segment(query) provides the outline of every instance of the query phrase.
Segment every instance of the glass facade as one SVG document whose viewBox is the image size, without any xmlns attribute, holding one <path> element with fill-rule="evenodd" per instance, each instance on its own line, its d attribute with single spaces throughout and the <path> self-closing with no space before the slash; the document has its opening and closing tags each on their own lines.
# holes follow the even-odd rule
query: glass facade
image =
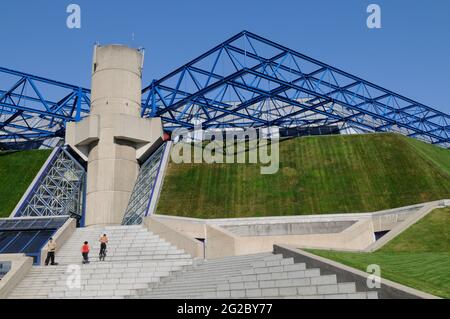
<svg viewBox="0 0 450 319">
<path fill-rule="evenodd" d="M 35 265 L 40 262 L 40 253 L 42 248 L 48 240 L 67 220 L 69 216 L 61 216 L 63 217 L 43 218 L 31 218 L 21 219 L 17 218 L 9 219 L 0 219 L 0 254 L 15 253 L 24 253 L 29 256 L 33 257 Z"/>
<path fill-rule="evenodd" d="M 40 178 L 32 190 L 26 198 L 15 215 L 15 217 L 34 216 L 64 216 L 68 215 L 79 220 L 83 217 L 86 177 L 86 170 L 70 153 L 67 148 L 59 148 L 48 164 Z"/>
<path fill-rule="evenodd" d="M 122 224 L 127 225 L 141 224 L 143 218 L 147 215 L 149 206 L 160 167 L 166 144 L 164 143 L 141 165 L 137 180 L 136 182 L 126 210 Z"/>
</svg>

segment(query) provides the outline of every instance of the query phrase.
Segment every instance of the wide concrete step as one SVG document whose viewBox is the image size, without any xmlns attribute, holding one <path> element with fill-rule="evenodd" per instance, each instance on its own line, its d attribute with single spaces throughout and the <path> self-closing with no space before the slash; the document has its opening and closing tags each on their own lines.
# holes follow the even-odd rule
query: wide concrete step
<svg viewBox="0 0 450 319">
<path fill-rule="evenodd" d="M 61 265 L 34 267 L 9 297 L 14 298 L 109 298 L 117 299 L 130 298 L 173 298 L 177 299 L 196 298 L 377 298 L 376 293 L 368 292 L 357 292 L 355 283 L 338 283 L 336 275 L 322 275 L 319 268 L 308 269 L 304 263 L 294 263 L 293 259 L 268 252 L 249 255 L 233 256 L 208 260 L 197 260 L 141 226 L 125 226 L 99 227 L 95 226 L 76 230 L 70 239 L 57 251 L 56 260 Z M 68 287 L 67 280 L 71 274 L 67 272 L 67 265 L 80 265 L 80 288 Z M 109 238 L 107 257 L 105 261 L 98 261 L 99 238 L 105 232 Z M 87 241 L 91 244 L 90 264 L 83 265 L 80 250 L 83 241 Z"/>
<path fill-rule="evenodd" d="M 191 291 L 189 298 L 247 298 L 271 298 L 280 297 L 303 296 L 314 296 L 339 295 L 344 295 L 356 293 L 356 288 L 354 283 L 339 283 L 341 284 L 336 284 L 316 286 L 313 285 L 297 287 L 266 288 L 240 289 L 235 289 L 220 291 L 213 291 L 209 288 L 205 289 L 208 291 Z M 176 296 L 186 295 L 187 291 L 181 291 L 180 293 L 174 292 L 167 292 L 151 294 L 147 295 L 148 297 L 159 298 L 166 296 L 171 296 L 173 299 Z"/>
<path fill-rule="evenodd" d="M 237 289 L 253 289 L 257 288 L 290 287 L 312 285 L 321 285 L 336 284 L 337 280 L 336 275 L 327 275 L 325 276 L 321 276 L 300 278 L 292 279 L 270 280 L 239 282 L 230 282 L 229 278 L 215 279 L 206 279 L 202 281 L 179 281 L 166 283 L 162 286 L 154 288 L 153 291 L 179 289 L 198 287 L 215 286 L 218 291 Z"/>
<path fill-rule="evenodd" d="M 271 253 L 259 253 L 261 254 L 248 255 L 244 255 L 228 256 L 220 258 L 208 259 L 203 259 L 198 262 L 208 264 L 221 263 L 225 263 L 230 261 L 249 260 L 256 260 L 264 258 L 278 256 L 282 256 L 280 255 L 275 255 Z"/>
<path fill-rule="evenodd" d="M 306 270 L 305 264 L 295 264 L 293 265 L 288 265 L 275 269 L 269 269 L 272 267 L 264 268 L 256 268 L 259 269 L 255 274 L 245 275 L 235 275 L 241 273 L 248 273 L 249 271 L 238 268 L 236 269 L 228 269 L 228 268 L 205 272 L 197 270 L 179 273 L 172 279 L 177 282 L 182 282 L 201 281 L 207 278 L 227 277 L 233 282 L 270 279 L 287 279 L 320 275 L 320 270 L 316 269 L 310 269 Z M 280 275 L 276 274 L 280 272 Z"/>
<path fill-rule="evenodd" d="M 127 247 L 131 245 L 150 243 L 155 243 L 168 244 L 167 242 L 163 241 L 157 237 L 147 237 L 145 238 L 123 238 L 115 240 L 114 241 L 110 240 L 106 245 L 113 247 Z M 81 247 L 84 243 L 84 241 L 88 241 L 91 246 L 93 245 L 100 246 L 98 239 L 89 241 L 88 239 L 84 238 L 74 241 L 68 242 L 62 246 L 63 248 L 70 247 Z"/>
<path fill-rule="evenodd" d="M 160 260 L 166 258 L 171 260 L 173 259 L 188 258 L 185 254 L 181 253 L 165 252 L 159 252 L 155 253 L 151 253 L 134 255 L 122 255 L 106 256 L 104 261 L 99 259 L 99 255 L 89 255 L 88 259 L 92 263 L 99 264 L 109 262 L 120 262 L 124 263 L 129 262 L 135 262 L 141 260 L 145 261 L 146 260 L 150 262 L 152 260 Z M 80 256 L 68 257 L 61 257 L 56 260 L 59 264 L 66 263 L 77 263 L 82 262 L 83 258 L 80 253 Z"/>
<path fill-rule="evenodd" d="M 282 255 L 280 254 L 264 253 L 259 253 L 261 254 L 244 255 L 232 256 L 222 257 L 224 258 L 211 259 L 203 260 L 199 261 L 199 264 L 206 264 L 210 265 L 217 264 L 222 264 L 231 261 L 231 262 L 235 261 L 246 260 L 255 261 L 260 259 L 269 258 L 282 259 Z"/>
<path fill-rule="evenodd" d="M 137 249 L 128 249 L 130 250 L 115 249 L 107 250 L 106 254 L 110 256 L 136 255 L 149 253 L 149 254 L 161 252 L 171 253 L 173 254 L 184 253 L 184 250 L 174 248 L 170 246 L 161 246 L 156 246 L 140 247 Z M 54 257 L 72 257 L 81 255 L 81 250 L 74 250 L 72 251 L 61 251 L 56 253 Z M 89 255 L 98 255 L 101 250 L 98 249 L 90 251 Z"/>
<path fill-rule="evenodd" d="M 232 267 L 236 268 L 244 266 L 252 266 L 255 262 L 270 261 L 275 261 L 282 260 L 280 255 L 270 255 L 272 256 L 260 257 L 258 259 L 252 258 L 245 259 L 227 260 L 228 261 L 209 263 L 211 262 L 197 262 L 193 264 L 192 269 L 195 267 L 195 269 L 199 270 L 207 271 L 212 270 Z M 288 263 L 288 261 L 285 262 Z"/>
<path fill-rule="evenodd" d="M 152 293 L 165 292 L 175 293 L 179 292 L 186 293 L 190 291 L 202 291 L 205 289 L 217 291 L 224 291 L 249 289 L 281 288 L 314 285 L 322 285 L 337 284 L 337 280 L 335 275 L 330 275 L 326 276 L 322 276 L 276 280 L 268 280 L 240 282 L 231 282 L 229 277 L 216 278 L 212 277 L 201 280 L 191 280 L 189 277 L 183 280 L 165 283 L 161 286 L 156 287 L 152 289 Z"/>
<path fill-rule="evenodd" d="M 153 251 L 155 252 L 150 252 L 138 254 L 127 254 L 107 255 L 104 261 L 100 261 L 97 254 L 93 255 L 89 254 L 88 259 L 92 262 L 100 263 L 101 262 L 120 261 L 124 262 L 128 260 L 142 260 L 161 259 L 163 255 L 163 257 L 169 259 L 185 258 L 186 254 L 181 251 Z M 78 262 L 84 260 L 81 254 L 74 256 L 59 256 L 54 260 L 59 263 L 65 262 L 64 263 Z"/>
</svg>

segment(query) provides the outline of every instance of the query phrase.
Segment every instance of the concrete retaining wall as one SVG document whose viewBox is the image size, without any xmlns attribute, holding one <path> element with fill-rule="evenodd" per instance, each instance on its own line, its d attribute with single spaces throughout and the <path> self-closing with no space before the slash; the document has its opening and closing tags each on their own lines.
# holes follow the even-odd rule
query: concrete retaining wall
<svg viewBox="0 0 450 319">
<path fill-rule="evenodd" d="M 76 220 L 73 218 L 69 218 L 57 231 L 52 237 L 56 242 L 57 243 L 56 258 L 54 259 L 57 259 L 58 249 L 62 247 L 62 246 L 71 236 L 74 232 L 76 228 Z M 45 259 L 47 255 L 48 250 L 46 248 L 47 242 L 41 250 L 41 256 L 40 261 L 41 265 L 45 265 Z"/>
<path fill-rule="evenodd" d="M 370 247 L 378 248 L 425 215 L 424 210 L 430 211 L 444 205 L 444 200 L 421 204 L 414 205 L 371 213 L 297 216 L 286 216 L 251 218 L 214 219 L 200 219 L 161 215 L 153 215 L 152 218 L 164 224 L 183 238 L 206 238 L 206 258 L 212 258 L 272 251 L 274 244 L 292 245 L 301 248 L 312 248 L 351 251 L 366 251 Z M 386 235 L 376 242 L 374 233 L 383 230 L 392 230 Z"/>
<path fill-rule="evenodd" d="M 377 241 L 370 245 L 363 250 L 366 252 L 372 252 L 378 250 L 390 241 L 399 235 L 404 231 L 424 217 L 430 213 L 435 209 L 442 207 L 446 207 L 446 200 L 441 201 L 437 201 L 424 204 L 420 209 L 420 210 L 411 215 L 409 215 L 400 222 L 395 223 L 389 232 L 384 236 Z"/>
<path fill-rule="evenodd" d="M 197 257 L 204 258 L 204 250 L 203 243 L 191 237 L 190 237 L 167 224 L 150 216 L 144 219 L 144 225 L 153 233 L 157 235 L 161 238 L 169 242 L 179 248 L 182 249 L 193 257 Z"/>
<path fill-rule="evenodd" d="M 200 219 L 180 217 L 173 216 L 157 215 L 152 215 L 152 219 L 157 220 L 167 225 L 181 233 L 182 233 L 189 237 L 194 238 L 205 238 L 205 232 L 206 220 Z"/>
<path fill-rule="evenodd" d="M 421 204 L 409 206 L 393 209 L 376 212 L 372 214 L 372 219 L 375 232 L 384 231 L 390 230 L 398 224 L 404 221 L 410 217 L 417 213 L 426 205 L 430 203 L 424 203 L 426 204 Z M 431 202 L 432 203 L 436 202 Z"/>
<path fill-rule="evenodd" d="M 215 258 L 238 255 L 241 255 L 272 251 L 273 245 L 278 244 L 293 245 L 297 247 L 322 248 L 340 250 L 353 250 L 362 249 L 374 242 L 374 236 L 370 221 L 363 220 L 356 223 L 346 231 L 340 233 L 328 234 L 298 235 L 258 236 L 238 236 L 233 233 L 229 232 L 226 228 L 215 225 L 206 225 L 207 231 L 206 258 Z"/>
<path fill-rule="evenodd" d="M 291 235 L 300 235 L 321 234 L 338 233 L 343 231 L 355 223 L 357 221 L 323 221 L 325 222 L 291 223 L 255 224 L 250 226 L 248 225 L 224 225 L 222 227 L 237 235 L 244 236 L 268 236 Z"/>
<path fill-rule="evenodd" d="M 239 245 L 239 238 L 230 232 L 226 230 L 215 225 L 206 225 L 206 241 L 205 258 L 210 259 L 238 255 L 240 254 L 236 246 Z"/>
<path fill-rule="evenodd" d="M 5 299 L 9 294 L 22 280 L 32 267 L 33 263 L 33 257 L 28 257 L 24 254 L 2 254 L 0 257 L 0 261 L 7 261 L 11 262 L 11 268 L 9 272 L 0 280 L 0 299 Z"/>
<path fill-rule="evenodd" d="M 369 288 L 367 285 L 367 278 L 369 274 L 325 258 L 311 254 L 302 250 L 284 245 L 275 245 L 273 250 L 275 254 L 282 254 L 284 258 L 294 258 L 294 263 L 305 263 L 308 268 L 320 268 L 322 275 L 336 274 L 338 282 L 355 282 L 356 284 L 357 291 L 377 291 L 380 299 L 439 299 L 438 297 L 382 278 L 380 288 Z"/>
</svg>

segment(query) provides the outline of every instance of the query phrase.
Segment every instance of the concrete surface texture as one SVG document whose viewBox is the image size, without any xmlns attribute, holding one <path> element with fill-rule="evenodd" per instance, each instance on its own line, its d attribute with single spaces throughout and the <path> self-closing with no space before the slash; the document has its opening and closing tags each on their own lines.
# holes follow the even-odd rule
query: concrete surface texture
<svg viewBox="0 0 450 319">
<path fill-rule="evenodd" d="M 374 299 L 378 297 L 377 292 L 369 292 L 356 289 L 355 283 L 351 282 L 338 283 L 335 275 L 321 275 L 320 269 L 316 268 L 308 269 L 304 263 L 294 263 L 293 258 L 283 258 L 281 254 L 275 255 L 271 253 L 261 253 L 248 255 L 228 257 L 204 261 L 200 260 L 169 277 L 164 278 L 159 282 L 150 284 L 148 288 L 140 289 L 134 298 L 171 298 L 175 299 L 218 298 L 279 298 L 320 299 Z"/>
<path fill-rule="evenodd" d="M 377 291 L 379 299 L 439 299 L 438 297 L 391 281 L 381 277 L 380 287 L 373 287 L 369 288 L 367 285 L 367 281 L 373 281 L 372 274 L 364 272 L 359 270 L 342 264 L 307 252 L 296 248 L 285 245 L 274 245 L 274 253 L 283 255 L 284 258 L 293 258 L 295 263 L 305 263 L 308 267 L 315 268 L 320 268 L 324 275 L 333 274 L 337 276 L 338 282 L 355 282 L 357 290 Z"/>
<path fill-rule="evenodd" d="M 88 163 L 87 179 L 86 218 L 86 225 L 93 225 L 120 224 L 133 189 L 139 169 L 138 160 L 147 155 L 148 151 L 154 143 L 162 139 L 163 135 L 162 124 L 160 118 L 146 119 L 140 118 L 141 94 L 141 81 L 143 62 L 143 55 L 141 51 L 116 44 L 106 46 L 96 46 L 94 51 L 91 102 L 91 114 L 80 122 L 68 124 L 66 132 L 66 142 L 76 150 Z"/>
<path fill-rule="evenodd" d="M 341 232 L 355 223 L 357 221 L 331 221 L 329 222 L 326 221 L 322 222 L 296 223 L 287 223 L 255 224 L 250 227 L 247 225 L 226 225 L 222 227 L 237 235 L 244 236 L 266 236 L 289 235 L 321 234 L 332 233 L 337 233 Z"/>
<path fill-rule="evenodd" d="M 439 201 L 427 203 L 418 211 L 413 215 L 399 221 L 392 223 L 392 227 L 390 228 L 388 233 L 375 242 L 370 245 L 363 250 L 366 252 L 372 252 L 378 250 L 390 241 L 399 235 L 411 226 L 423 218 L 437 208 L 450 206 L 449 200 L 443 200 Z M 385 220 L 384 225 L 388 224 Z"/>
<path fill-rule="evenodd" d="M 111 226 L 107 227 L 90 227 L 77 230 L 71 238 L 57 254 L 58 266 L 34 266 L 19 284 L 13 289 L 7 298 L 14 299 L 78 298 L 85 299 L 99 298 L 103 299 L 142 298 L 279 298 L 330 298 L 341 299 L 378 298 L 377 292 L 357 288 L 354 282 L 338 282 L 335 274 L 322 275 L 320 268 L 308 268 L 305 263 L 294 263 L 294 258 L 285 258 L 280 254 L 265 253 L 227 257 L 209 260 L 193 259 L 182 251 L 163 241 L 157 236 L 147 231 L 142 226 Z M 97 261 L 98 244 L 92 245 L 91 264 L 81 265 L 80 244 L 85 240 L 95 243 L 98 236 L 104 232 L 111 237 L 105 262 Z"/>
<path fill-rule="evenodd" d="M 182 249 L 188 253 L 193 257 L 205 258 L 204 253 L 205 253 L 203 243 L 196 239 L 178 231 L 174 228 L 169 225 L 162 223 L 155 219 L 151 218 L 144 218 L 143 225 L 152 231 L 156 235 L 173 244 Z"/>
<path fill-rule="evenodd" d="M 366 288 L 363 274 L 328 261 L 324 261 L 319 258 L 299 260 L 288 255 L 284 258 L 277 250 L 258 253 L 248 253 L 249 250 L 259 248 L 248 244 L 249 236 L 237 240 L 235 235 L 216 224 L 206 224 L 206 259 L 195 259 L 185 252 L 192 250 L 196 256 L 202 257 L 201 244 L 178 231 L 183 225 L 178 218 L 173 225 L 164 225 L 158 220 L 151 222 L 149 218 L 143 226 L 93 226 L 76 230 L 70 238 L 57 253 L 58 266 L 33 267 L 19 284 L 10 293 L 9 298 L 214 298 L 385 298 L 393 295 L 408 298 L 430 298 L 434 297 L 388 281 L 383 287 L 386 291 L 374 291 Z M 369 218 L 363 218 L 342 231 L 349 242 L 358 237 L 352 232 L 363 233 L 359 228 L 367 229 L 373 234 L 373 227 L 369 230 L 373 217 L 387 219 L 391 225 L 395 211 L 371 214 Z M 399 216 L 397 226 L 402 228 L 434 208 L 446 205 L 448 201 L 438 201 L 419 206 L 419 211 L 408 209 L 412 214 L 407 218 Z M 107 260 L 103 262 L 96 261 L 99 248 L 98 239 L 104 232 L 110 237 Z M 85 239 L 91 243 L 91 264 L 81 266 L 80 246 Z M 268 238 L 264 245 L 273 240 L 282 241 L 279 236 L 258 236 L 262 238 Z M 161 238 L 169 235 L 169 240 L 185 248 L 181 250 Z M 194 233 L 199 224 L 198 221 L 185 229 Z M 75 286 L 73 279 L 78 266 L 79 286 Z M 153 224 L 159 227 L 157 234 L 147 230 Z M 305 257 L 304 252 L 288 248 Z M 288 235 L 288 237 L 297 237 L 302 235 Z M 404 212 L 405 208 L 397 211 Z M 260 225 L 260 221 L 254 225 Z"/>
<path fill-rule="evenodd" d="M 6 298 L 15 288 L 22 280 L 27 274 L 32 267 L 33 261 L 32 257 L 28 257 L 23 254 L 0 254 L 0 262 L 10 262 L 10 270 L 6 274 L 0 281 L 0 299 Z"/>
<path fill-rule="evenodd" d="M 150 283 L 159 281 L 162 277 L 167 276 L 187 265 L 192 264 L 193 260 L 190 255 L 166 242 L 161 239 L 141 226 L 94 226 L 85 228 L 78 228 L 64 245 L 56 253 L 57 266 L 33 266 L 26 276 L 12 291 L 8 297 L 13 299 L 44 298 L 122 298 L 136 294 L 137 289 L 147 288 Z M 101 262 L 98 260 L 99 244 L 99 237 L 105 232 L 109 238 L 106 260 Z M 91 246 L 90 264 L 83 264 L 80 249 L 84 241 L 88 241 Z"/>
<path fill-rule="evenodd" d="M 57 249 L 58 249 L 63 246 L 66 241 L 69 240 L 72 235 L 76 229 L 76 219 L 72 218 L 69 218 L 53 235 L 52 237 L 57 244 Z M 48 250 L 47 251 L 47 247 L 48 241 L 47 241 L 41 250 L 40 259 L 41 265 L 44 265 Z"/>
<path fill-rule="evenodd" d="M 249 218 L 217 219 L 201 219 L 162 215 L 149 216 L 146 224 L 150 231 L 157 231 L 161 237 L 169 241 L 183 242 L 183 248 L 200 257 L 200 253 L 195 254 L 194 251 L 199 251 L 198 242 L 187 241 L 182 238 L 205 238 L 206 245 L 204 249 L 206 258 L 216 258 L 228 256 L 249 254 L 261 252 L 271 252 L 274 244 L 284 244 L 302 248 L 333 249 L 351 251 L 365 251 L 374 247 L 378 248 L 434 209 L 445 205 L 445 200 L 431 202 L 370 213 L 297 216 Z M 380 231 L 390 231 L 377 242 L 374 233 Z"/>
</svg>

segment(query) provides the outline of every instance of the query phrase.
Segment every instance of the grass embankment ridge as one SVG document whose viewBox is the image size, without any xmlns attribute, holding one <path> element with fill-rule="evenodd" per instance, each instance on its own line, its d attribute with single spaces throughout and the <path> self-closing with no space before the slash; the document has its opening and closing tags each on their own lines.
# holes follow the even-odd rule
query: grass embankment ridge
<svg viewBox="0 0 450 319">
<path fill-rule="evenodd" d="M 450 150 L 444 149 L 396 134 L 377 134 L 324 136 L 297 138 L 280 142 L 280 168 L 277 174 L 269 175 L 260 175 L 260 165 L 250 164 L 176 164 L 172 162 L 169 164 L 157 210 L 161 214 L 206 218 L 244 217 L 345 213 L 369 212 L 426 202 L 450 197 Z"/>
</svg>

